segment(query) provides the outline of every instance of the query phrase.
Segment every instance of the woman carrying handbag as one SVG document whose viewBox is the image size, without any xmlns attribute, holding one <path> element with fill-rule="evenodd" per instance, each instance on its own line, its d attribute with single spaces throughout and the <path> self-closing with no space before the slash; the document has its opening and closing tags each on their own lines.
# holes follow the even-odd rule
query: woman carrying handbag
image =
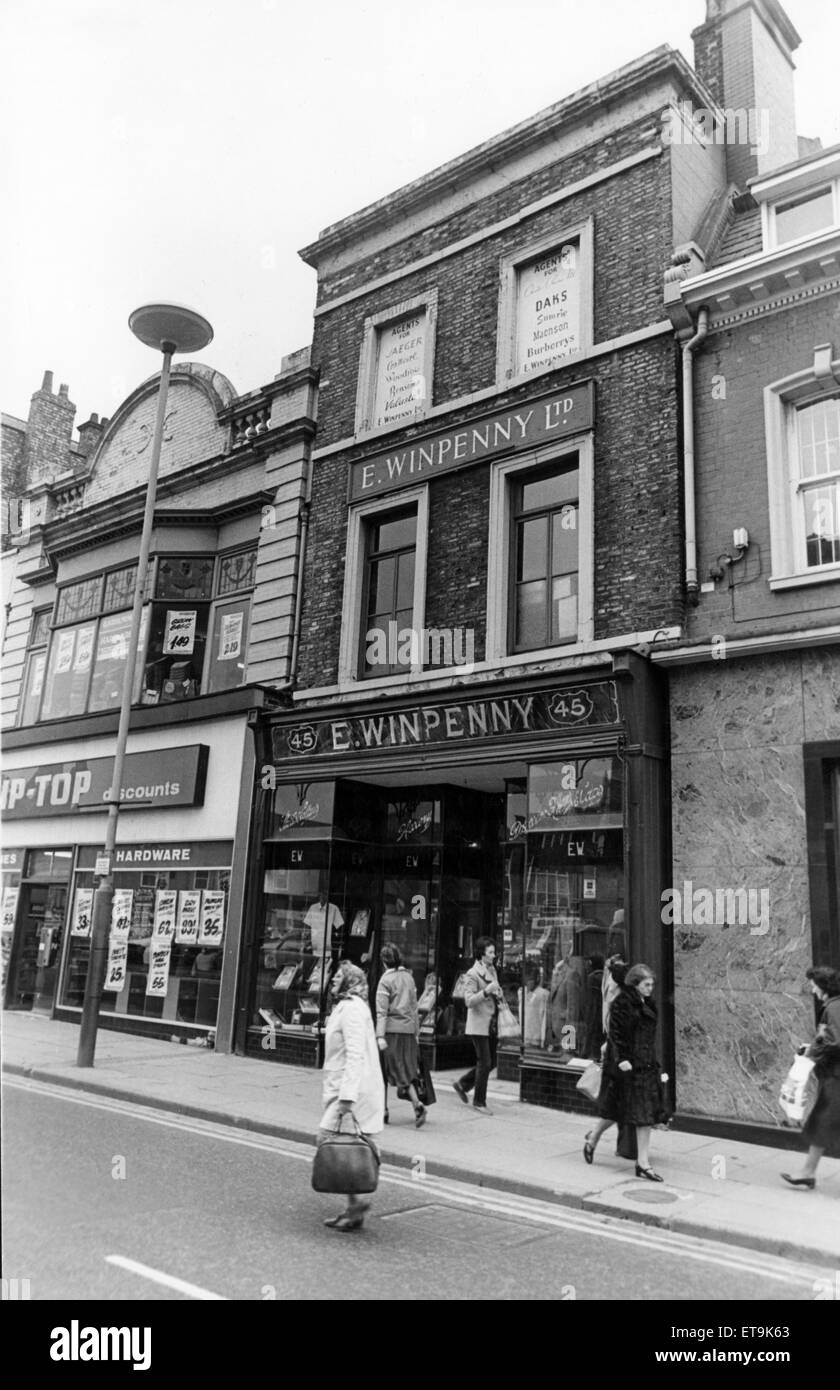
<svg viewBox="0 0 840 1390">
<path fill-rule="evenodd" d="M 379 954 L 384 971 L 376 992 L 377 1042 L 382 1054 L 382 1066 L 386 1083 L 385 1100 L 387 1117 L 387 1084 L 395 1085 L 399 1096 L 410 1100 L 414 1109 L 416 1128 L 421 1128 L 427 1117 L 427 1109 L 418 1095 L 417 1081 L 420 1071 L 418 1003 L 415 984 L 411 972 L 404 967 L 399 949 L 394 944 L 386 944 Z"/>
<path fill-rule="evenodd" d="M 325 1053 L 323 1073 L 323 1097 L 324 1109 L 316 1142 L 319 1147 L 334 1140 L 346 1114 L 355 1120 L 360 1136 L 370 1147 L 378 1161 L 378 1149 L 370 1136 L 381 1132 L 384 1124 L 384 1088 L 375 1033 L 368 1003 L 368 985 L 363 971 L 345 959 L 339 964 L 330 988 L 333 1006 L 325 1028 Z M 347 1193 L 347 1207 L 342 1213 L 324 1222 L 329 1227 L 344 1232 L 361 1230 L 371 1201 L 351 1191 Z"/>
</svg>

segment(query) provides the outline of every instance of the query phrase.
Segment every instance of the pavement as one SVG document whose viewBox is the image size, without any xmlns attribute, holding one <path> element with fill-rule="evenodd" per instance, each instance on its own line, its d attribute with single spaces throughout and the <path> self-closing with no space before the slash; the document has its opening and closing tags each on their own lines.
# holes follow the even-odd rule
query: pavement
<svg viewBox="0 0 840 1390">
<path fill-rule="evenodd" d="M 658 1185 L 635 1177 L 633 1165 L 615 1157 L 615 1128 L 603 1135 L 592 1167 L 582 1161 L 583 1138 L 593 1122 L 588 1117 L 520 1103 L 517 1084 L 491 1080 L 487 1098 L 494 1115 L 486 1118 L 463 1104 L 451 1089 L 455 1073 L 434 1073 L 438 1101 L 421 1131 L 415 1130 L 411 1106 L 389 1093 L 391 1121 L 379 1138 L 384 1162 L 432 1176 L 448 1178 L 778 1255 L 826 1264 L 840 1275 L 840 1160 L 822 1159 L 814 1191 L 787 1188 L 778 1173 L 799 1170 L 800 1156 L 786 1150 L 689 1133 L 655 1130 L 651 1146 L 652 1163 L 666 1181 Z M 76 1067 L 79 1027 L 34 1013 L 8 1012 L 2 1015 L 2 1063 L 4 1072 L 300 1142 L 312 1142 L 321 1114 L 321 1076 L 317 1071 L 99 1029 L 94 1068 Z"/>
</svg>

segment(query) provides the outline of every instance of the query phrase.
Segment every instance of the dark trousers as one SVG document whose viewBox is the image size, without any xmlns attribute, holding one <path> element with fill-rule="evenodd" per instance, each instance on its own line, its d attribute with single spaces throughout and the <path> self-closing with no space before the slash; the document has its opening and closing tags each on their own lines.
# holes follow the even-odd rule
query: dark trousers
<svg viewBox="0 0 840 1390">
<path fill-rule="evenodd" d="M 476 1066 L 460 1078 L 460 1085 L 467 1093 L 474 1087 L 473 1105 L 485 1107 L 488 1077 L 490 1072 L 496 1064 L 497 1039 L 495 1034 L 490 1036 L 478 1035 L 471 1035 L 476 1055 Z"/>
</svg>

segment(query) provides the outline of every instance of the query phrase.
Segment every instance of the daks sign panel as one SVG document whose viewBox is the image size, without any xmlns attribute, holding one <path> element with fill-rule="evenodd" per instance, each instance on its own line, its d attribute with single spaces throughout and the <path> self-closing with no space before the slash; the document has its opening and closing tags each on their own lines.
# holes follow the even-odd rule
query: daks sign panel
<svg viewBox="0 0 840 1390">
<path fill-rule="evenodd" d="M 0 809 L 6 819 L 15 819 L 71 814 L 82 808 L 106 807 L 109 803 L 113 764 L 111 757 L 13 769 L 3 773 L 0 785 Z M 121 805 L 135 809 L 158 809 L 203 805 L 209 749 L 205 744 L 128 755 L 125 760 L 123 784 L 120 797 Z"/>
<path fill-rule="evenodd" d="M 525 400 L 503 412 L 461 425 L 452 430 L 410 441 L 401 448 L 351 463 L 349 477 L 349 501 L 353 502 L 427 479 L 431 475 L 527 448 L 533 448 L 593 427 L 593 383 L 587 382 L 536 400 Z"/>
<path fill-rule="evenodd" d="M 539 732 L 569 730 L 579 727 L 616 724 L 619 716 L 615 682 L 607 681 L 584 687 L 544 691 L 471 700 L 421 705 L 392 713 L 357 716 L 277 727 L 273 731 L 274 756 L 277 762 L 293 757 L 342 754 L 367 750 L 404 749 L 413 746 L 510 737 Z"/>
</svg>

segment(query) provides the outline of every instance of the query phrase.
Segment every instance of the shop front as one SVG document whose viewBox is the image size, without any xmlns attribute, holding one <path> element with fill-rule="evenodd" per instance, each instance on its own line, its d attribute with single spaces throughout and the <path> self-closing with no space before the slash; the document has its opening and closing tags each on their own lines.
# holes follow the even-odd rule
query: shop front
<svg viewBox="0 0 840 1390">
<path fill-rule="evenodd" d="M 601 1047 L 601 974 L 606 957 L 619 950 L 650 963 L 670 987 L 670 960 L 659 920 L 659 900 L 667 875 L 667 786 L 661 734 L 662 706 L 658 682 L 646 663 L 631 655 L 609 660 L 594 673 L 485 684 L 455 692 L 320 709 L 265 717 L 258 732 L 265 772 L 257 796 L 249 913 L 236 1042 L 238 1050 L 280 1061 L 319 1066 L 331 975 L 342 957 L 365 968 L 374 997 L 382 945 L 396 943 L 418 989 L 422 1042 L 433 1069 L 457 1068 L 472 1060 L 472 1046 L 465 1032 L 464 980 L 479 935 L 496 941 L 500 981 L 521 1035 L 500 1043 L 499 1076 L 520 1080 L 523 1100 L 577 1109 L 575 1083 L 583 1066 Z M 666 1026 L 662 1046 L 670 1053 L 670 1031 Z"/>
<path fill-rule="evenodd" d="M 134 736 L 126 760 L 117 843 L 113 863 L 114 896 L 109 936 L 107 969 L 100 1015 L 103 1026 L 155 1036 L 194 1038 L 219 1034 L 222 1048 L 230 1030 L 230 1006 L 225 1026 L 225 961 L 230 955 L 232 1000 L 242 898 L 242 874 L 235 863 L 234 844 L 246 847 L 253 769 L 245 718 L 193 724 L 188 731 L 156 729 Z M 38 1012 L 68 1021 L 80 1020 L 89 965 L 94 893 L 99 879 L 112 765 L 103 740 L 24 749 L 7 759 L 0 796 L 4 817 L 2 953 L 4 1007 Z"/>
</svg>

